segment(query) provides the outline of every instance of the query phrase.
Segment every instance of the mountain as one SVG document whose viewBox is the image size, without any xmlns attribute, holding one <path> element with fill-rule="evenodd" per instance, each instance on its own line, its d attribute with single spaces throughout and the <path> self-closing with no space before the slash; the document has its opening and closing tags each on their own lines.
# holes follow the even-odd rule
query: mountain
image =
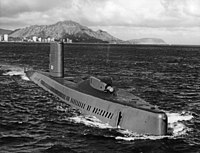
<svg viewBox="0 0 200 153">
<path fill-rule="evenodd" d="M 121 40 L 117 38 L 114 37 L 105 31 L 100 30 L 96 31 L 94 31 L 91 29 L 87 27 L 73 21 L 61 21 L 63 22 L 58 22 L 54 24 L 50 25 L 35 25 L 21 29 L 17 30 L 9 35 L 9 36 L 13 37 L 17 37 L 21 38 L 26 37 L 31 37 L 35 36 L 43 38 L 52 37 L 50 38 L 61 39 L 65 39 L 67 38 L 72 39 L 73 42 L 103 42 L 116 43 L 121 42 Z"/>
<path fill-rule="evenodd" d="M 0 29 L 0 35 L 9 34 L 13 31 L 12 30 Z"/>
<path fill-rule="evenodd" d="M 159 38 L 142 38 L 140 39 L 134 39 L 126 41 L 126 43 L 133 44 L 165 44 L 167 43 L 163 40 Z"/>
<path fill-rule="evenodd" d="M 74 42 L 86 42 L 103 43 L 101 42 L 107 43 L 128 44 L 166 44 L 164 40 L 157 38 L 150 38 L 134 39 L 126 41 L 123 41 L 119 39 L 114 37 L 107 32 L 102 30 L 94 31 L 91 29 L 76 22 L 69 20 L 67 21 L 61 21 L 51 25 L 35 25 L 28 27 L 20 29 L 16 29 L 15 31 L 9 31 L 9 35 L 10 37 L 19 38 L 25 38 L 23 37 L 31 38 L 35 36 L 43 38 L 49 38 L 47 37 L 58 39 L 56 40 L 63 39 L 70 39 Z M 0 29 L 0 33 L 2 29 Z"/>
</svg>

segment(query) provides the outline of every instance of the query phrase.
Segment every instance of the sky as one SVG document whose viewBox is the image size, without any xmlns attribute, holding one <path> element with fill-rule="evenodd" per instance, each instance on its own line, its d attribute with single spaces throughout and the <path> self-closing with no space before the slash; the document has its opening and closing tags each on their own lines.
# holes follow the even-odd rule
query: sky
<svg viewBox="0 0 200 153">
<path fill-rule="evenodd" d="M 44 25 L 53 24 L 59 21 L 70 20 L 77 22 L 94 30 L 101 29 L 120 39 L 125 40 L 144 38 L 162 38 L 166 43 L 173 44 L 177 44 L 200 45 L 200 0 L 0 0 L 0 28 L 9 29 L 13 30 L 18 28 L 22 28 L 33 25 Z"/>
</svg>

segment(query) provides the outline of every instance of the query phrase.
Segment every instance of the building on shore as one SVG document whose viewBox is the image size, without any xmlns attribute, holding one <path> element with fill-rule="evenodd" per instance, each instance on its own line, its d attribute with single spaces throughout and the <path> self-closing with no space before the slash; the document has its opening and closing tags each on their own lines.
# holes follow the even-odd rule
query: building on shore
<svg viewBox="0 0 200 153">
<path fill-rule="evenodd" d="M 49 36 L 47 39 L 47 42 L 50 42 L 51 40 L 51 38 Z"/>
<path fill-rule="evenodd" d="M 35 43 L 37 40 L 37 36 L 33 36 L 32 38 Z"/>
<path fill-rule="evenodd" d="M 3 37 L 4 36 L 0 35 L 0 41 L 3 41 Z"/>
<path fill-rule="evenodd" d="M 26 42 L 45 42 L 43 43 L 54 42 L 55 40 L 55 38 L 50 38 L 52 37 L 45 38 L 34 36 L 32 37 L 25 37 L 21 38 L 21 41 Z"/>
<path fill-rule="evenodd" d="M 6 43 L 8 40 L 8 34 L 4 34 L 4 38 L 3 38 Z"/>
<path fill-rule="evenodd" d="M 68 43 L 72 43 L 72 40 L 68 38 L 67 38 L 66 42 Z"/>
</svg>

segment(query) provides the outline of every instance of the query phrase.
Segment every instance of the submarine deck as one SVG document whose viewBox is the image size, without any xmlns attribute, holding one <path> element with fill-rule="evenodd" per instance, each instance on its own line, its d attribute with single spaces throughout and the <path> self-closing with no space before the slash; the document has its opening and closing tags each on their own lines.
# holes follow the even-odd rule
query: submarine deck
<svg viewBox="0 0 200 153">
<path fill-rule="evenodd" d="M 117 89 L 116 87 L 114 93 L 103 92 L 95 89 L 90 86 L 89 81 L 90 80 L 84 80 L 77 83 L 76 83 L 72 81 L 74 79 L 62 78 L 56 78 L 51 76 L 47 73 L 41 72 L 46 76 L 47 76 L 62 85 L 78 91 L 95 97 L 105 100 L 115 103 L 121 104 L 123 105 L 132 107 L 156 113 L 160 113 L 163 111 L 161 111 L 156 107 L 155 106 L 150 104 L 138 97 L 122 89 Z M 40 71 L 39 73 L 41 73 Z"/>
</svg>

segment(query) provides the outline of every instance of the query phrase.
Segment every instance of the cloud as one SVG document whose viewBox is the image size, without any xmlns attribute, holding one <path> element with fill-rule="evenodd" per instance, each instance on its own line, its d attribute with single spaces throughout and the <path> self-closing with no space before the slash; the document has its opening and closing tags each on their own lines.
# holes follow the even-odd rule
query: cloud
<svg viewBox="0 0 200 153">
<path fill-rule="evenodd" d="M 109 0 L 101 2 L 102 1 L 93 1 L 91 0 L 86 3 L 82 3 L 85 2 L 81 0 L 77 0 L 75 5 L 79 6 L 79 10 L 82 15 L 82 20 L 86 21 L 91 24 L 106 25 L 121 25 L 130 26 L 139 25 L 143 24 L 143 21 L 152 19 L 153 20 L 157 19 L 159 17 L 159 13 L 162 9 L 159 7 L 153 7 L 151 6 L 160 5 L 157 0 L 151 0 L 151 2 L 150 2 L 146 0 L 135 1 L 127 0 Z"/>
<path fill-rule="evenodd" d="M 162 0 L 161 2 L 165 9 L 165 12 L 167 15 L 173 17 L 171 16 L 183 18 L 185 17 L 194 16 L 194 17 L 199 16 L 200 18 L 200 1 L 198 0 Z"/>
<path fill-rule="evenodd" d="M 75 8 L 78 8 L 77 14 L 82 14 L 79 16 L 79 20 L 88 25 L 96 25 L 107 26 L 111 25 L 116 26 L 123 26 L 146 27 L 153 27 L 157 28 L 162 27 L 186 27 L 193 26 L 193 27 L 197 26 L 200 21 L 199 15 L 200 13 L 200 0 L 150 0 L 152 1 L 146 0 L 109 0 L 99 1 L 87 0 L 86 4 L 84 0 L 75 0 L 74 3 Z"/>
<path fill-rule="evenodd" d="M 171 39 L 170 34 L 173 35 L 172 31 L 176 32 L 175 37 L 186 37 L 187 34 L 191 40 L 192 36 L 189 32 L 191 30 L 195 40 L 197 39 L 200 32 L 199 30 L 200 24 L 200 0 L 0 0 L 0 28 L 15 29 L 37 24 L 37 25 L 46 24 L 52 24 L 64 20 L 72 20 L 84 25 L 91 27 L 101 27 L 117 37 L 122 38 L 127 35 L 127 38 L 142 36 L 155 35 L 161 34 L 165 37 Z M 148 31 L 151 31 L 155 34 L 152 34 Z"/>
<path fill-rule="evenodd" d="M 0 16 L 3 17 L 10 17 L 15 16 L 15 17 L 21 14 L 29 12 L 44 12 L 57 7 L 62 6 L 63 2 L 63 0 L 41 0 L 43 1 L 39 0 L 0 0 L 0 5 L 1 11 Z M 65 6 L 66 8 L 66 5 Z"/>
<path fill-rule="evenodd" d="M 28 25 L 31 19 L 32 24 L 47 24 L 61 20 L 66 20 L 71 19 L 86 25 L 89 26 L 99 25 L 104 26 L 111 26 L 109 25 L 118 26 L 151 27 L 162 27 L 197 26 L 200 21 L 200 1 L 198 0 L 134 0 L 65 0 L 25 0 L 0 0 L 0 5 L 1 9 L 0 16 L 0 21 L 4 20 L 4 21 L 12 19 L 14 22 L 16 18 L 23 24 Z"/>
</svg>

